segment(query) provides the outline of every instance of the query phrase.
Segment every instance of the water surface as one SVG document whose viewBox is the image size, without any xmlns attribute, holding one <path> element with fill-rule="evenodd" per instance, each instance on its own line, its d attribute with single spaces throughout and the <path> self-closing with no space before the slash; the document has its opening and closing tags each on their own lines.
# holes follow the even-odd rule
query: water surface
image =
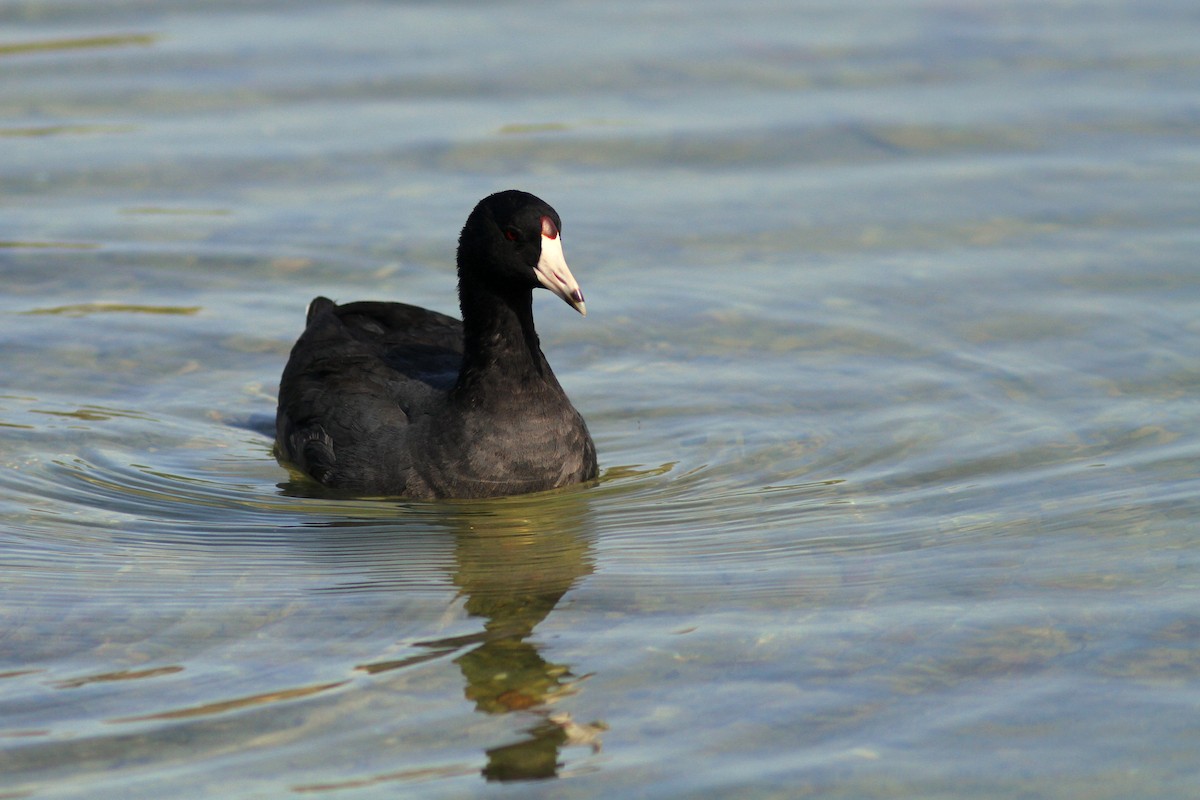
<svg viewBox="0 0 1200 800">
<path fill-rule="evenodd" d="M 299 796 L 1185 798 L 1200 792 L 1200 558 L 1196 556 L 1200 201 L 1200 21 L 1191 3 L 769 3 L 445 4 L 15 2 L 0 7 L 0 275 L 0 583 L 0 792 L 6 797 Z M 598 486 L 485 502 L 418 503 L 325 499 L 273 461 L 269 436 L 277 379 L 311 296 L 394 299 L 454 311 L 454 237 L 479 197 L 512 186 L 542 195 L 562 214 L 567 256 L 589 299 L 585 321 L 544 292 L 535 305 L 545 351 L 597 440 L 603 474 Z"/>
</svg>

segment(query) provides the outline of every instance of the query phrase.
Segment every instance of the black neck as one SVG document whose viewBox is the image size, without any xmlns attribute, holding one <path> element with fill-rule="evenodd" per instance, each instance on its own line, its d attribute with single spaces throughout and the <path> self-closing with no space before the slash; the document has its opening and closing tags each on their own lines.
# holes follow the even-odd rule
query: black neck
<svg viewBox="0 0 1200 800">
<path fill-rule="evenodd" d="M 460 281 L 460 301 L 464 332 L 464 360 L 453 394 L 462 401 L 483 396 L 481 386 L 500 386 L 489 390 L 488 396 L 495 398 L 510 396 L 535 383 L 555 382 L 542 351 L 534 326 L 532 311 L 532 289 L 521 286 L 502 294 L 488 287 L 481 287 L 477 283 L 464 287 Z"/>
</svg>

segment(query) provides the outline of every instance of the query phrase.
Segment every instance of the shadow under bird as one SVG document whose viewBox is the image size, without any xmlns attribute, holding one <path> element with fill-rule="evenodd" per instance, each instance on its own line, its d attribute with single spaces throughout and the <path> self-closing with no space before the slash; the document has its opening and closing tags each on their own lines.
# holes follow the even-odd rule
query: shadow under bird
<svg viewBox="0 0 1200 800">
<path fill-rule="evenodd" d="M 510 189 L 482 199 L 470 214 L 460 235 L 457 254 L 458 288 L 462 321 L 417 306 L 386 302 L 357 302 L 341 305 L 320 296 L 309 305 L 306 328 L 294 346 L 280 382 L 276 421 L 276 456 L 327 486 L 361 495 L 425 498 L 480 498 L 547 490 L 594 479 L 598 472 L 595 447 L 585 423 L 564 392 L 541 350 L 532 315 L 532 291 L 540 285 L 586 315 L 583 295 L 563 256 L 560 215 L 532 194 Z"/>
</svg>

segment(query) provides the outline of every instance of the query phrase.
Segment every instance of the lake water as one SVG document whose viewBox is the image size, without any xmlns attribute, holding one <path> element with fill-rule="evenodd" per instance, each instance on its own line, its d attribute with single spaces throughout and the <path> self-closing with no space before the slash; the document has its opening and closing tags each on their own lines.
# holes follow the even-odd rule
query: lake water
<svg viewBox="0 0 1200 800">
<path fill-rule="evenodd" d="M 1200 794 L 1200 15 L 1194 2 L 853 2 L 361 3 L 12 0 L 0 6 L 0 797 L 1088 798 L 1191 798 Z M 479 197 L 510 186 L 540 194 L 562 214 L 567 258 L 589 301 L 585 320 L 545 292 L 535 302 L 544 350 L 597 440 L 603 477 L 597 486 L 486 502 L 419 503 L 323 499 L 273 461 L 269 435 L 277 380 L 311 297 L 396 299 L 453 313 L 456 232 Z"/>
</svg>

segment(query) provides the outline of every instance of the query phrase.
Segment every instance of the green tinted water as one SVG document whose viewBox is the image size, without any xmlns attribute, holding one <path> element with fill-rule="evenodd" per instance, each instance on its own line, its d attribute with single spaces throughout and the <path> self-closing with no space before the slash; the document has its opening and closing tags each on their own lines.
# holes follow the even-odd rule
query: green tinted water
<svg viewBox="0 0 1200 800">
<path fill-rule="evenodd" d="M 1196 602 L 1197 235 L 1196 34 L 1187 3 L 1013 4 L 998 9 L 918 4 L 612 4 L 580 8 L 135 2 L 122 4 L 18 3 L 1 10 L 0 302 L 0 791 L 14 797 L 314 796 L 779 797 L 1188 797 L 1195 794 L 1200 643 Z M 567 257 L 590 302 L 586 321 L 544 296 L 536 307 L 544 349 L 596 438 L 604 474 L 599 486 L 492 502 L 424 504 L 323 499 L 293 480 L 269 455 L 275 384 L 310 297 L 398 299 L 452 312 L 454 237 L 476 199 L 511 185 L 541 194 L 562 213 Z M 530 45 L 525 16 L 545 22 Z"/>
</svg>

